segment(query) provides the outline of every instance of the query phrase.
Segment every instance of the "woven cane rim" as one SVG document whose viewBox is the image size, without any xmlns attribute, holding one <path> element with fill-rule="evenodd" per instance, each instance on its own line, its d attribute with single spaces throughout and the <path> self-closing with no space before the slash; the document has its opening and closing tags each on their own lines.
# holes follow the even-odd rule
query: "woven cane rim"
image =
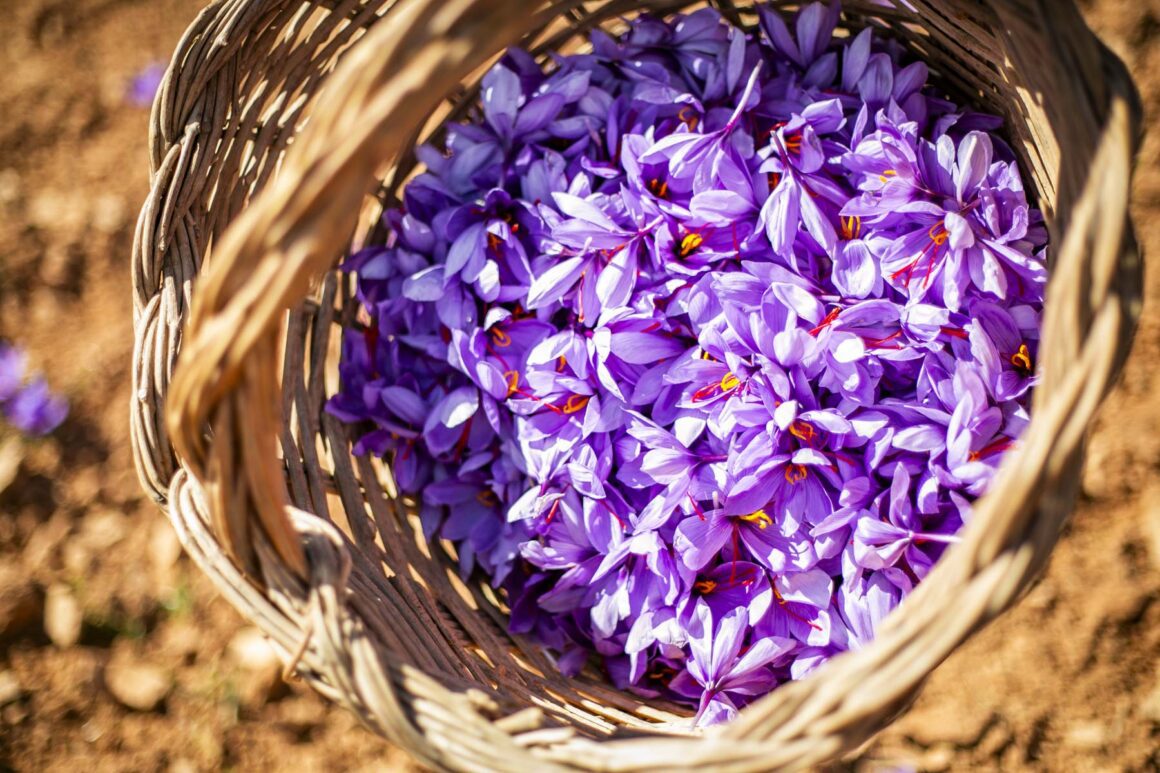
<svg viewBox="0 0 1160 773">
<path fill-rule="evenodd" d="M 1139 116 L 1133 88 L 1119 63 L 1101 48 L 1073 7 L 1042 0 L 912 2 L 913 10 L 848 1 L 848 24 L 891 24 L 928 62 L 958 62 L 941 70 L 950 83 L 1007 111 L 1013 142 L 1052 227 L 1053 253 L 1043 340 L 1043 377 L 1026 443 L 1008 458 L 992 493 L 979 502 L 963 543 L 949 553 L 867 649 L 834 659 L 809 679 L 782 687 L 723 728 L 699 735 L 674 724 L 681 712 L 617 693 L 594 677 L 563 681 L 533 646 L 507 638 L 495 599 L 448 576 L 439 547 L 420 544 L 405 509 L 383 494 L 383 466 L 350 457 L 347 430 L 319 410 L 327 392 L 326 343 L 340 324 L 351 322 L 350 286 L 331 271 L 383 158 L 399 157 L 380 196 L 387 202 L 411 166 L 406 153 L 418 135 L 416 103 L 431 107 L 497 50 L 530 31 L 544 47 L 561 48 L 583 27 L 643 7 L 670 13 L 689 2 L 526 3 L 515 0 L 339 0 L 303 4 L 284 0 L 218 0 L 199 16 L 179 46 L 150 120 L 153 188 L 140 217 L 132 262 L 136 329 L 132 431 L 141 482 L 166 507 L 187 549 L 225 595 L 269 635 L 286 661 L 324 694 L 354 710 L 371 728 L 435 767 L 462 769 L 682 769 L 763 770 L 813 765 L 859 745 L 907 704 L 928 673 L 969 635 L 1013 603 L 1040 573 L 1075 498 L 1085 428 L 1123 361 L 1139 309 L 1139 264 L 1127 214 L 1127 194 Z M 742 3 L 717 2 L 726 17 L 744 17 Z M 472 93 L 464 88 L 445 112 L 463 110 Z"/>
</svg>

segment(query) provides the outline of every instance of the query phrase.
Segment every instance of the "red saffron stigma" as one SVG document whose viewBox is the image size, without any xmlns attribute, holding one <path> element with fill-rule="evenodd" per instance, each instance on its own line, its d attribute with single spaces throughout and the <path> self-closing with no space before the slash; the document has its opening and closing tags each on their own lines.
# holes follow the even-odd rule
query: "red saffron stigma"
<svg viewBox="0 0 1160 773">
<path fill-rule="evenodd" d="M 988 456 L 1006 451 L 1013 446 L 1015 441 L 1010 438 L 1002 437 L 980 449 L 970 452 L 968 457 L 970 461 L 978 461 Z"/>
<path fill-rule="evenodd" d="M 946 335 L 964 340 L 969 338 L 969 335 L 965 329 L 945 326 L 941 326 L 939 331 Z"/>
<path fill-rule="evenodd" d="M 687 493 L 686 495 L 692 505 L 694 512 L 700 520 L 705 521 L 707 517 L 697 501 L 693 498 L 691 494 Z"/>
<path fill-rule="evenodd" d="M 884 337 L 875 339 L 864 339 L 864 342 L 867 347 L 876 348 L 889 348 L 896 349 L 900 347 L 896 346 L 890 347 L 885 347 L 884 344 L 901 337 L 903 333 L 901 329 Z"/>
<path fill-rule="evenodd" d="M 822 331 L 836 320 L 842 308 L 835 306 L 821 321 L 817 326 L 809 331 L 809 334 L 816 337 Z"/>
</svg>

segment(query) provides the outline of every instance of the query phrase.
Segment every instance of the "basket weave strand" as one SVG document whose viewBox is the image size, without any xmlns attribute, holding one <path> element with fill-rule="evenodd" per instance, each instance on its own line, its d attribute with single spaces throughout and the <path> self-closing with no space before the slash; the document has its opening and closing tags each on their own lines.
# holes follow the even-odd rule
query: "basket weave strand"
<svg viewBox="0 0 1160 773">
<path fill-rule="evenodd" d="M 465 770 L 764 770 L 805 768 L 854 749 L 908 705 L 931 670 L 972 633 L 1014 603 L 1041 572 L 1074 502 L 1086 428 L 1123 363 L 1139 311 L 1140 265 L 1126 210 L 1139 121 L 1135 92 L 1122 67 L 1093 37 L 1071 2 L 1008 0 L 843 4 L 846 29 L 882 25 L 930 64 L 944 83 L 1004 117 L 1031 191 L 1048 217 L 1053 240 L 1038 389 L 1026 440 L 1008 455 L 990 494 L 978 502 L 962 538 L 863 651 L 837 657 L 809 678 L 780 688 L 721 729 L 689 731 L 684 709 L 617 692 L 595 672 L 564 680 L 536 646 L 506 633 L 502 604 L 488 588 L 459 581 L 447 546 L 425 543 L 407 504 L 394 497 L 388 470 L 376 460 L 351 457 L 348 430 L 321 408 L 334 386 L 335 343 L 356 312 L 350 282 L 334 269 L 344 245 L 383 238 L 377 217 L 415 167 L 413 146 L 471 110 L 482 65 L 516 41 L 536 53 L 577 50 L 588 28 L 618 29 L 625 14 L 675 12 L 690 2 L 527 2 L 520 0 L 327 0 L 219 0 L 203 10 L 179 45 L 151 116 L 151 191 L 138 220 L 133 262 L 135 333 L 132 433 L 141 484 L 165 507 L 189 553 L 233 604 L 267 633 L 288 665 L 374 730 L 432 767 Z M 750 4 L 714 2 L 734 23 L 753 23 Z"/>
</svg>

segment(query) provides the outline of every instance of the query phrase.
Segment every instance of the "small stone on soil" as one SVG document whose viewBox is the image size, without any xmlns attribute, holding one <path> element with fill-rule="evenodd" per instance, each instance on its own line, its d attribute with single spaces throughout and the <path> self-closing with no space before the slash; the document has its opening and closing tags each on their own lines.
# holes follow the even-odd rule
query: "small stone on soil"
<svg viewBox="0 0 1160 773">
<path fill-rule="evenodd" d="M 229 654 L 243 668 L 254 671 L 274 669 L 280 669 L 281 662 L 271 644 L 258 628 L 248 627 L 240 630 L 233 638 L 228 647 Z"/>
<path fill-rule="evenodd" d="M 0 492 L 4 491 L 15 479 L 24 457 L 23 450 L 23 444 L 19 437 L 12 435 L 0 443 Z"/>
<path fill-rule="evenodd" d="M 251 626 L 239 631 L 229 643 L 228 652 L 233 661 L 237 663 L 243 671 L 238 678 L 238 693 L 243 706 L 254 709 L 285 696 L 287 692 L 287 686 L 281 676 L 282 664 L 273 647 L 259 629 Z"/>
<path fill-rule="evenodd" d="M 1067 745 L 1080 750 L 1095 751 L 1103 747 L 1106 741 L 1107 734 L 1103 725 L 1096 721 L 1075 722 L 1066 733 L 1065 738 Z"/>
<path fill-rule="evenodd" d="M 60 584 L 54 584 L 49 588 L 45 598 L 44 609 L 44 630 L 54 644 L 63 649 L 71 647 L 79 640 L 83 622 L 81 606 L 67 586 Z"/>
<path fill-rule="evenodd" d="M 21 698 L 23 694 L 21 686 L 15 674 L 10 671 L 2 671 L 0 674 L 0 706 L 4 706 Z"/>
<path fill-rule="evenodd" d="M 85 516 L 79 537 L 92 551 L 103 551 L 109 549 L 121 541 L 125 536 L 129 527 L 129 520 L 122 512 L 115 510 L 101 510 L 96 512 L 92 512 Z"/>
<path fill-rule="evenodd" d="M 160 705 L 172 688 L 172 678 L 168 672 L 158 667 L 146 664 L 129 664 L 115 665 L 111 664 L 105 671 L 104 677 L 105 685 L 112 697 L 124 706 L 139 711 L 153 711 Z"/>
</svg>

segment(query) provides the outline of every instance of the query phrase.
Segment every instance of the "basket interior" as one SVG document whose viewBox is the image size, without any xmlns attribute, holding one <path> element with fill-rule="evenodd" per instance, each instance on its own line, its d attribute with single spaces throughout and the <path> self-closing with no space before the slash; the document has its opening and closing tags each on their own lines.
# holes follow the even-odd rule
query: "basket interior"
<svg viewBox="0 0 1160 773">
<path fill-rule="evenodd" d="M 388 467 L 378 459 L 351 457 L 351 432 L 322 409 L 327 397 L 336 391 L 339 344 L 343 328 L 359 324 L 352 279 L 335 269 L 322 279 L 311 298 L 288 314 L 285 335 L 281 448 L 293 505 L 334 523 L 346 534 L 353 559 L 351 603 L 366 623 L 381 652 L 422 669 L 453 689 L 476 687 L 499 697 L 510 709 L 537 706 L 562 723 L 594 736 L 640 732 L 688 734 L 689 709 L 617 691 L 594 669 L 565 680 L 534 643 L 507 634 L 504 603 L 483 581 L 461 582 L 450 543 L 427 544 L 409 502 L 397 500 Z M 236 80 L 237 91 L 219 102 L 223 144 L 205 164 L 214 197 L 202 234 L 211 242 L 242 207 L 276 173 L 283 154 L 308 115 L 314 95 L 341 56 L 373 22 L 389 17 L 394 4 L 386 0 L 273 8 L 254 20 L 251 68 Z M 1017 63 L 1049 52 L 1013 51 L 988 5 L 959 3 L 951 20 L 945 5 L 846 1 L 840 35 L 869 26 L 885 29 L 931 67 L 931 78 L 958 101 L 1006 118 L 1005 133 L 1021 164 L 1031 199 L 1052 223 L 1059 180 L 1059 148 L 1042 96 L 1051 84 L 1031 82 Z M 616 36 L 631 16 L 642 11 L 667 14 L 705 3 L 615 1 L 568 4 L 522 44 L 543 60 L 553 51 L 566 53 L 583 50 L 586 31 L 598 26 Z M 380 212 L 397 205 L 400 188 L 417 170 L 413 155 L 378 170 L 381 190 L 367 201 L 356 246 L 385 243 Z M 416 131 L 416 142 L 438 142 L 444 122 L 464 119 L 475 111 L 479 70 Z M 712 2 L 732 22 L 753 29 L 757 20 L 752 4 Z M 289 51 L 289 56 L 264 55 L 275 50 Z M 801 4 L 783 4 L 789 12 Z"/>
</svg>

